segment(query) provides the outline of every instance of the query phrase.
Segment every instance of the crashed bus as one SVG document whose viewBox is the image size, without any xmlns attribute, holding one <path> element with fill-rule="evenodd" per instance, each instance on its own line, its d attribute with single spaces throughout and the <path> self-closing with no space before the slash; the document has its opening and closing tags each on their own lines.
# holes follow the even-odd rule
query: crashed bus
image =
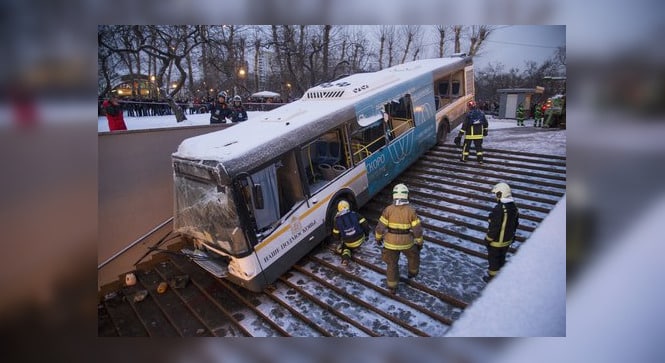
<svg viewBox="0 0 665 363">
<path fill-rule="evenodd" d="M 338 201 L 346 200 L 355 208 L 361 207 L 435 144 L 444 142 L 449 132 L 460 123 L 466 112 L 466 103 L 474 97 L 472 59 L 463 55 L 414 61 L 371 73 L 360 73 L 310 88 L 300 99 L 226 129 L 184 140 L 172 156 L 174 176 L 174 229 L 192 242 L 192 249 L 183 249 L 194 261 L 211 273 L 253 291 L 261 291 L 330 235 Z"/>
</svg>

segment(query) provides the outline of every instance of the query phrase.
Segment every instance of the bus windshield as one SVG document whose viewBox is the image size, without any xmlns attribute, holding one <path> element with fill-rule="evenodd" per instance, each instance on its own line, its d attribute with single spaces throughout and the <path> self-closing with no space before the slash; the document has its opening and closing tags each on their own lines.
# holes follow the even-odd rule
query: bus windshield
<svg viewBox="0 0 665 363">
<path fill-rule="evenodd" d="M 197 239 L 213 247 L 233 256 L 242 256 L 250 252 L 250 247 L 245 238 L 241 223 L 233 197 L 231 186 L 221 185 L 176 173 L 174 180 L 175 194 L 175 205 L 174 230 Z"/>
</svg>

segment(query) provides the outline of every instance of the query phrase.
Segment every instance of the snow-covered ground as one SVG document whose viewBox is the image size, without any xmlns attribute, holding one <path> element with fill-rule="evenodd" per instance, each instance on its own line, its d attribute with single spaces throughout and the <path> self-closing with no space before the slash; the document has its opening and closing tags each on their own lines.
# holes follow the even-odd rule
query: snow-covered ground
<svg viewBox="0 0 665 363">
<path fill-rule="evenodd" d="M 187 120 L 177 123 L 174 115 L 160 116 L 132 117 L 128 117 L 126 111 L 125 114 L 124 119 L 128 130 L 138 130 L 164 128 L 189 126 L 206 125 L 210 125 L 210 113 L 186 115 Z M 109 129 L 107 120 L 105 116 L 98 117 L 98 132 L 108 132 Z M 257 118 L 257 116 L 264 113 L 260 111 L 248 111 L 248 121 L 250 121 Z"/>
<path fill-rule="evenodd" d="M 566 203 L 565 195 L 529 238 L 529 242 L 520 248 L 520 252 L 511 258 L 501 272 L 482 292 L 481 296 L 469 306 L 448 332 L 446 336 L 566 336 L 566 262 L 565 257 Z M 484 143 L 485 148 L 521 151 L 545 155 L 566 156 L 566 130 L 534 128 L 532 120 L 527 120 L 524 127 L 517 127 L 515 120 L 489 118 L 489 134 Z M 129 130 L 205 125 L 209 125 L 209 114 L 187 115 L 188 120 L 176 124 L 175 116 L 139 117 L 124 117 Z M 109 131 L 105 117 L 99 117 L 98 122 L 98 132 Z M 262 112 L 248 112 L 249 122 L 257 119 Z M 459 128 L 452 131 L 449 140 L 457 134 Z"/>
</svg>

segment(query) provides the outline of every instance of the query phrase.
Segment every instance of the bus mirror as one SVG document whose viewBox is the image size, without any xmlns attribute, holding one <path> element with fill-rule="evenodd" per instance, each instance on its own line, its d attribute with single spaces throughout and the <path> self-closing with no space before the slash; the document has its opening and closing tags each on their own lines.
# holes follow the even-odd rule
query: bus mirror
<svg viewBox="0 0 665 363">
<path fill-rule="evenodd" d="M 264 209 L 264 202 L 263 197 L 262 188 L 260 184 L 254 184 L 253 187 L 253 194 L 254 208 L 258 210 L 263 209 Z"/>
</svg>

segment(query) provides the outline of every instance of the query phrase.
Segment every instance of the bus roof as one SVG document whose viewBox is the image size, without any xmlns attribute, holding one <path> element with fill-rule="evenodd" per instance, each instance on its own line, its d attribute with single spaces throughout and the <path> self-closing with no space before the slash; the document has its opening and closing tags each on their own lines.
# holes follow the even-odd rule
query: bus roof
<svg viewBox="0 0 665 363">
<path fill-rule="evenodd" d="M 222 130 L 186 139 L 179 146 L 173 157 L 201 161 L 206 160 L 219 161 L 229 176 L 234 176 L 237 172 L 250 170 L 275 156 L 280 155 L 297 145 L 319 136 L 322 132 L 355 117 L 354 105 L 360 100 L 376 94 L 386 89 L 388 85 L 395 85 L 424 74 L 446 72 L 461 68 L 471 63 L 470 57 L 447 57 L 414 61 L 371 73 L 359 73 L 331 82 L 318 85 L 309 89 L 302 98 L 244 122 Z"/>
</svg>

